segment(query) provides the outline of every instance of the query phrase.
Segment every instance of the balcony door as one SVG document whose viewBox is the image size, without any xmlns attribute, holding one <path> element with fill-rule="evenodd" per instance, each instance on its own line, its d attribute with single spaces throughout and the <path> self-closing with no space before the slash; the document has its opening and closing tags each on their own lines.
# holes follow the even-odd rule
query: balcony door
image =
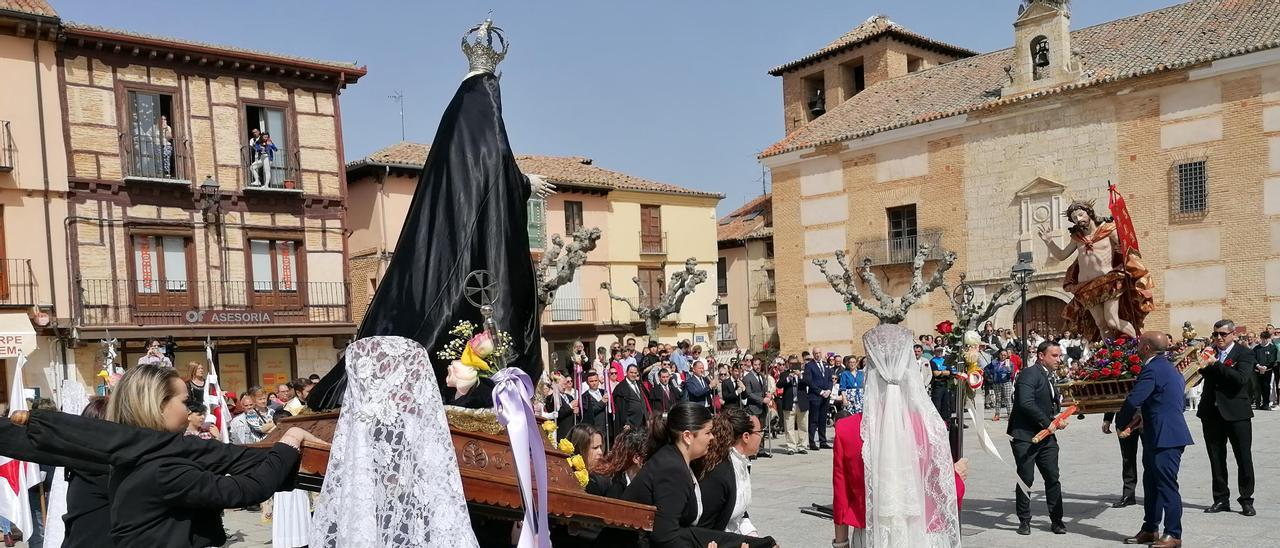
<svg viewBox="0 0 1280 548">
<path fill-rule="evenodd" d="M 641 253 L 655 253 L 663 253 L 663 240 L 661 210 L 660 206 L 654 205 L 641 205 L 640 213 L 641 233 Z"/>
<path fill-rule="evenodd" d="M 174 136 L 173 97 L 168 94 L 130 89 L 127 94 L 128 98 L 128 128 L 126 176 L 150 179 L 182 179 L 181 159 L 175 157 Z"/>
<path fill-rule="evenodd" d="M 184 312 L 196 307 L 190 276 L 193 256 L 192 239 L 180 236 L 134 235 L 132 239 L 134 275 L 134 302 L 139 310 L 152 311 Z"/>
<path fill-rule="evenodd" d="M 300 311 L 302 307 L 302 300 L 299 289 L 298 252 L 299 243 L 292 240 L 255 240 L 250 240 L 250 256 L 252 305 L 254 309 L 265 310 L 291 310 Z"/>
<path fill-rule="evenodd" d="M 270 135 L 272 143 L 277 147 L 272 159 L 272 171 L 270 179 L 272 187 L 283 187 L 283 181 L 290 177 L 288 161 L 290 146 L 290 136 L 288 131 L 286 111 L 279 108 L 272 108 L 252 105 L 246 107 L 245 114 L 249 127 L 258 129 L 261 133 Z M 252 153 L 249 160 L 252 162 Z"/>
</svg>

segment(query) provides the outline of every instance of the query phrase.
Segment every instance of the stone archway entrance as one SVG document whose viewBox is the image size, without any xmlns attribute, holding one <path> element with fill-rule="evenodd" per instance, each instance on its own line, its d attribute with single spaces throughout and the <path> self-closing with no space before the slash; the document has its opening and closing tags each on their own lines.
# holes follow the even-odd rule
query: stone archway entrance
<svg viewBox="0 0 1280 548">
<path fill-rule="evenodd" d="M 1041 296 L 1027 300 L 1025 310 L 1020 309 L 1015 315 L 1013 328 L 1017 330 L 1021 328 L 1023 314 L 1027 312 L 1027 328 L 1037 330 L 1042 336 L 1051 333 L 1061 335 L 1067 328 L 1067 323 L 1061 315 L 1067 303 L 1057 298 L 1050 296 Z"/>
</svg>

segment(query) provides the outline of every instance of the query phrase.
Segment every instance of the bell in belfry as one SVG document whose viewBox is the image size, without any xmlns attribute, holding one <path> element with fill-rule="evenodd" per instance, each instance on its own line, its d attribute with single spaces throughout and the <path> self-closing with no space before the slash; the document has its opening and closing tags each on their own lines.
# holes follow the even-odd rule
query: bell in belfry
<svg viewBox="0 0 1280 548">
<path fill-rule="evenodd" d="M 1034 66 L 1040 68 L 1048 67 L 1050 64 L 1048 40 L 1041 40 L 1036 43 L 1034 50 Z"/>
</svg>

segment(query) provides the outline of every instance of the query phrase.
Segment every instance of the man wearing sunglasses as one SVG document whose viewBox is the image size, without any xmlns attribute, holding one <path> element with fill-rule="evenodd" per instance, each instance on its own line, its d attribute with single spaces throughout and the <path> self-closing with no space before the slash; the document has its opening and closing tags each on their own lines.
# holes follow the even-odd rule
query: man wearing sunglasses
<svg viewBox="0 0 1280 548">
<path fill-rule="evenodd" d="M 1253 506 L 1254 474 L 1251 451 L 1252 428 L 1251 421 L 1253 414 L 1249 399 L 1251 378 L 1256 362 L 1255 353 L 1238 343 L 1233 321 L 1224 319 L 1215 323 L 1210 344 L 1201 354 L 1200 372 L 1204 379 L 1203 394 L 1197 413 L 1202 423 L 1205 442 L 1211 467 L 1213 504 L 1204 511 L 1210 513 L 1231 511 L 1227 464 L 1227 445 L 1230 441 L 1238 470 L 1239 501 L 1241 505 L 1241 514 L 1253 517 L 1256 513 Z"/>
</svg>

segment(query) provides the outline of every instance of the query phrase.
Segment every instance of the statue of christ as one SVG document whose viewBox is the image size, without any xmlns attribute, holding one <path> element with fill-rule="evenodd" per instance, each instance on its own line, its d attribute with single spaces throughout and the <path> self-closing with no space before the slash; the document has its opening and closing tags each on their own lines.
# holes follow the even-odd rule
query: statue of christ
<svg viewBox="0 0 1280 548">
<path fill-rule="evenodd" d="M 1153 308 L 1147 269 L 1142 265 L 1137 249 L 1131 249 L 1128 254 L 1122 253 L 1115 223 L 1100 221 L 1089 202 L 1075 202 L 1067 209 L 1066 216 L 1071 224 L 1069 231 L 1072 238 L 1065 247 L 1058 246 L 1051 231 L 1045 227 L 1039 228 L 1039 234 L 1046 244 L 1050 255 L 1056 260 L 1063 261 L 1076 254 L 1076 261 L 1068 270 L 1063 287 L 1075 297 L 1064 311 L 1064 317 L 1088 340 L 1096 340 L 1103 336 L 1122 334 L 1134 338 L 1140 333 L 1145 316 Z"/>
</svg>

